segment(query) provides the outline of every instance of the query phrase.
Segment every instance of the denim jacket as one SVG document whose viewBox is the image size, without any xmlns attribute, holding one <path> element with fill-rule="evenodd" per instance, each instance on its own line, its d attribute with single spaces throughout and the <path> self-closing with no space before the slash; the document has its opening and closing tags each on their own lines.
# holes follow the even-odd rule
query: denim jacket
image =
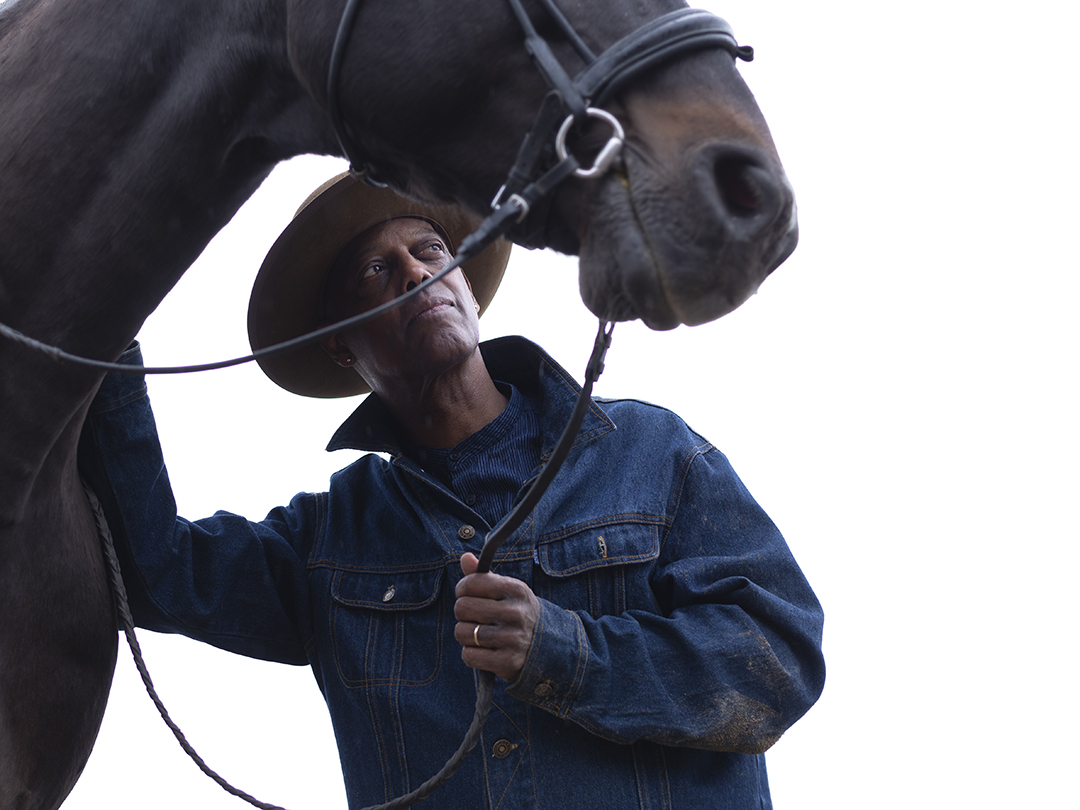
<svg viewBox="0 0 1080 810">
<path fill-rule="evenodd" d="M 816 701 L 824 682 L 821 608 L 777 529 L 740 482 L 723 455 L 666 409 L 631 400 L 594 400 L 569 458 L 533 514 L 505 543 L 492 569 L 530 584 L 542 610 L 524 669 L 514 682 L 499 681 L 481 742 L 453 778 L 417 807 L 462 808 L 769 808 L 763 752 Z M 392 420 L 377 397 L 368 397 L 339 429 L 328 447 L 375 451 L 332 476 L 328 493 L 301 493 L 257 523 L 223 511 L 195 523 L 178 518 L 142 378 L 110 374 L 100 390 L 84 432 L 81 459 L 112 523 L 136 622 L 152 630 L 181 633 L 243 655 L 311 667 L 330 710 L 351 808 L 382 802 L 413 789 L 438 770 L 456 749 L 471 719 L 476 684 L 452 635 L 460 555 L 479 550 L 492 526 L 401 452 L 393 438 Z M 541 400 L 544 458 L 552 451 L 580 389 L 544 351 L 520 338 L 503 338 L 481 345 L 490 373 Z M 136 347 L 123 360 L 142 362 Z"/>
</svg>

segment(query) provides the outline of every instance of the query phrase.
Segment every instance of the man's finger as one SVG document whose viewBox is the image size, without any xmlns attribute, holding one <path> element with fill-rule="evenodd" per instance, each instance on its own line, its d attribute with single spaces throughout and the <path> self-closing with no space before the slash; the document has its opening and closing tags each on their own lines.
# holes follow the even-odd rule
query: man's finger
<svg viewBox="0 0 1080 810">
<path fill-rule="evenodd" d="M 460 564 L 463 574 L 467 576 L 476 572 L 478 565 L 478 558 L 470 552 L 468 552 L 461 556 Z"/>
</svg>

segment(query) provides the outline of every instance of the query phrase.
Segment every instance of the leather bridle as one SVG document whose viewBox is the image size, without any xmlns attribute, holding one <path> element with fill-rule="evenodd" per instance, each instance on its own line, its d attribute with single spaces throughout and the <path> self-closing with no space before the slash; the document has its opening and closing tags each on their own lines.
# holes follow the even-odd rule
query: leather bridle
<svg viewBox="0 0 1080 810">
<path fill-rule="evenodd" d="M 538 32 L 520 0 L 507 0 L 525 35 L 524 45 L 550 89 L 542 103 L 535 122 L 523 140 L 514 163 L 491 203 L 491 211 L 472 238 L 462 243 L 471 256 L 524 220 L 538 202 L 550 196 L 557 186 L 572 175 L 589 180 L 603 175 L 612 165 L 621 151 L 624 135 L 619 121 L 601 107 L 614 92 L 634 76 L 671 58 L 696 50 L 721 48 L 739 60 L 753 60 L 753 48 L 739 45 L 728 22 L 706 11 L 688 8 L 667 13 L 639 27 L 596 56 L 552 0 L 537 0 L 585 64 L 585 68 L 572 78 Z M 348 0 L 335 38 L 327 80 L 328 111 L 342 151 L 350 163 L 352 173 L 373 185 L 383 185 L 375 160 L 358 149 L 341 112 L 339 79 L 360 0 Z M 582 128 L 589 117 L 608 123 L 613 134 L 588 167 L 582 167 L 565 145 L 571 127 Z"/>
<path fill-rule="evenodd" d="M 623 130 L 617 119 L 599 106 L 636 74 L 690 51 L 720 48 L 739 60 L 753 60 L 753 48 L 738 45 L 728 22 L 706 11 L 688 8 L 661 15 L 615 43 L 598 56 L 594 55 L 552 0 L 537 0 L 587 65 L 572 79 L 537 30 L 519 0 L 507 0 L 525 34 L 525 47 L 550 88 L 505 180 L 491 204 L 491 211 L 472 234 L 462 240 L 454 260 L 429 281 L 437 281 L 524 221 L 536 204 L 549 198 L 557 187 L 572 175 L 587 179 L 602 176 L 616 161 L 623 145 Z M 342 321 L 237 358 L 201 364 L 169 367 L 141 367 L 83 357 L 40 341 L 0 322 L 0 334 L 53 358 L 106 371 L 131 374 L 176 374 L 225 368 L 290 351 L 383 315 L 421 292 L 422 285 L 385 304 Z M 350 162 L 351 171 L 373 185 L 382 185 L 377 166 L 358 149 L 341 114 L 339 78 L 360 0 L 348 0 L 340 21 L 331 56 L 327 82 L 328 110 L 344 155 Z M 612 135 L 590 166 L 583 167 L 566 146 L 569 132 L 591 118 L 602 120 L 612 128 Z"/>
<path fill-rule="evenodd" d="M 226 367 L 285 352 L 372 319 L 401 304 L 472 257 L 522 221 L 565 180 L 574 175 L 585 180 L 602 176 L 617 161 L 623 145 L 623 130 L 617 119 L 601 107 L 612 94 L 637 74 L 675 56 L 697 50 L 719 48 L 746 62 L 753 58 L 753 49 L 738 44 L 728 23 L 708 12 L 688 8 L 668 13 L 641 26 L 597 56 L 588 47 L 552 0 L 537 0 L 586 65 L 578 74 L 571 78 L 530 19 L 520 0 L 508 1 L 525 34 L 525 47 L 550 88 L 505 180 L 491 204 L 491 211 L 474 233 L 463 240 L 452 262 L 428 281 L 388 303 L 338 323 L 239 358 L 195 366 L 149 368 L 82 358 L 36 340 L 0 323 L 0 334 L 58 359 L 121 373 L 178 373 Z M 497 549 L 532 511 L 568 453 L 589 405 L 592 386 L 601 372 L 611 336 L 611 324 L 601 321 L 581 392 L 561 438 L 525 497 L 486 539 L 479 559 L 478 572 L 488 572 Z M 343 152 L 354 173 L 373 185 L 382 185 L 373 158 L 358 150 L 340 111 L 339 78 L 360 0 L 348 0 L 340 21 L 331 56 L 327 85 L 328 110 Z M 478 741 L 491 704 L 495 675 L 478 669 L 476 709 L 473 722 L 459 748 L 438 774 L 410 793 L 366 810 L 387 810 L 406 807 L 426 797 L 451 776 Z M 608 123 L 613 133 L 589 166 L 583 166 L 566 146 L 570 132 L 592 118 Z M 228 787 L 231 791 L 257 807 L 281 810 Z M 117 600 L 126 611 L 122 582 L 117 588 Z M 114 561 L 115 580 L 119 581 L 119 567 Z"/>
<path fill-rule="evenodd" d="M 620 87 L 635 75 L 675 56 L 702 49 L 721 48 L 737 59 L 752 60 L 753 49 L 738 45 L 729 23 L 706 11 L 691 9 L 675 10 L 645 24 L 596 57 L 552 0 L 537 0 L 587 66 L 572 79 L 539 33 L 519 0 L 508 1 L 525 34 L 525 47 L 550 88 L 505 180 L 492 201 L 490 213 L 473 234 L 463 239 L 453 263 L 430 280 L 437 280 L 523 221 L 538 202 L 550 197 L 556 187 L 572 175 L 588 180 L 604 175 L 620 155 L 625 134 L 618 120 L 600 106 Z M 590 402 L 592 386 L 601 372 L 611 336 L 611 325 L 602 319 L 578 401 L 557 446 L 521 502 L 485 539 L 476 571 L 488 572 L 497 549 L 516 530 L 535 507 L 572 446 Z M 343 153 L 350 162 L 351 172 L 373 185 L 383 185 L 373 159 L 359 151 L 340 112 L 339 76 L 360 0 L 348 0 L 334 42 L 327 83 L 328 109 Z M 365 810 L 391 810 L 408 806 L 430 795 L 436 788 L 450 778 L 477 743 L 491 705 L 495 676 L 490 672 L 477 669 L 477 698 L 474 719 L 460 747 L 439 772 L 411 793 Z M 566 147 L 571 128 L 582 127 L 590 117 L 609 124 L 613 133 L 587 168 Z M 403 296 L 390 303 L 399 305 Z"/>
</svg>

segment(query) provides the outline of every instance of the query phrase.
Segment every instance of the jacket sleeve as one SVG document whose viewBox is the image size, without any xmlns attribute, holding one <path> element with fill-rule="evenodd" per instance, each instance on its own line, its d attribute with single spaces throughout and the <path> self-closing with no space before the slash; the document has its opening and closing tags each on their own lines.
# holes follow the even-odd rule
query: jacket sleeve
<svg viewBox="0 0 1080 810">
<path fill-rule="evenodd" d="M 276 509 L 259 523 L 225 512 L 194 522 L 178 517 L 143 376 L 113 373 L 106 377 L 93 403 L 80 440 L 80 471 L 101 500 L 112 532 L 135 624 L 153 631 L 179 633 L 243 655 L 292 664 L 308 664 L 305 646 L 311 635 L 305 561 L 319 495 L 298 495 L 288 507 Z M 136 344 L 123 355 L 121 362 L 141 366 L 141 354 Z"/>
<path fill-rule="evenodd" d="M 677 482 L 672 517 L 658 556 L 646 577 L 658 610 L 629 610 L 619 615 L 591 616 L 588 611 L 566 610 L 544 599 L 527 664 L 508 692 L 607 739 L 624 744 L 644 740 L 664 745 L 746 753 L 763 753 L 816 701 L 824 685 L 824 663 L 820 648 L 823 615 L 819 604 L 776 527 L 749 494 L 721 453 L 707 445 L 692 452 L 683 481 Z"/>
</svg>

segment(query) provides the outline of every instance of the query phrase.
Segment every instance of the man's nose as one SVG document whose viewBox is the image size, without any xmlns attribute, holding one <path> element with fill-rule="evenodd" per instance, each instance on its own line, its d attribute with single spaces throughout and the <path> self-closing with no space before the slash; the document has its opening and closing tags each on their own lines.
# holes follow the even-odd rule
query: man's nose
<svg viewBox="0 0 1080 810">
<path fill-rule="evenodd" d="M 405 283 L 405 292 L 409 292 L 416 287 L 432 278 L 433 274 L 425 264 L 411 257 L 407 264 L 403 276 Z"/>
</svg>

